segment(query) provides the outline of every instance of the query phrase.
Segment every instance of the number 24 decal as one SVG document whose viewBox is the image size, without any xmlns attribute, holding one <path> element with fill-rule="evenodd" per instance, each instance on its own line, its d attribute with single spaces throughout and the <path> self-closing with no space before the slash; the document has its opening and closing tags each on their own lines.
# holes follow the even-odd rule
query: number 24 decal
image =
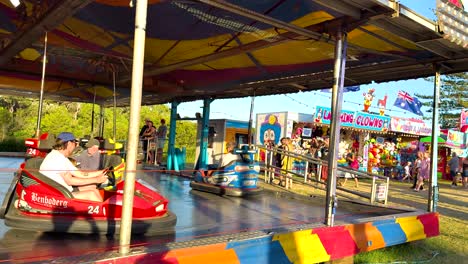
<svg viewBox="0 0 468 264">
<path fill-rule="evenodd" d="M 36 151 L 38 150 L 32 148 L 28 148 L 30 149 L 27 149 L 27 154 L 32 155 L 36 155 Z"/>
<path fill-rule="evenodd" d="M 94 206 L 88 206 L 88 214 L 99 214 L 99 210 L 100 206 L 92 207 Z"/>
</svg>

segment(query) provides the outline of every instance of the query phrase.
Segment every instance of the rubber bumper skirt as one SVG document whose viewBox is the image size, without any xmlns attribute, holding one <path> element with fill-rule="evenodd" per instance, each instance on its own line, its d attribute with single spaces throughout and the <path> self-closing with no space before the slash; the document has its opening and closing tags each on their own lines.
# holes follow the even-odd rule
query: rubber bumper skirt
<svg viewBox="0 0 468 264">
<path fill-rule="evenodd" d="M 263 190 L 263 189 L 258 187 L 256 188 L 248 189 L 230 188 L 226 188 L 210 184 L 191 181 L 190 186 L 192 189 L 216 194 L 221 195 L 235 196 L 240 197 L 257 194 Z"/>
<path fill-rule="evenodd" d="M 10 206 L 5 216 L 5 224 L 10 227 L 19 229 L 40 231 L 45 232 L 60 232 L 71 233 L 94 234 L 112 235 L 120 233 L 120 220 L 96 220 L 91 218 L 70 216 L 50 215 L 28 215 L 21 212 L 14 206 Z M 168 210 L 166 216 L 141 220 L 137 219 L 132 219 L 132 234 L 169 234 L 174 232 L 174 227 L 177 221 L 177 216 Z"/>
</svg>

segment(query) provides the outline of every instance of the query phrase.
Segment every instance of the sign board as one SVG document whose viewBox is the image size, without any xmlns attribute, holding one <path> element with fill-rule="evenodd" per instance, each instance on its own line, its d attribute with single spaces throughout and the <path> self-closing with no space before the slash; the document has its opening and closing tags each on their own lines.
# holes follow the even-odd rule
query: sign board
<svg viewBox="0 0 468 264">
<path fill-rule="evenodd" d="M 391 121 L 390 117 L 371 114 L 366 113 L 362 112 L 359 112 L 355 114 L 355 118 L 354 127 L 357 128 L 368 130 L 386 132 L 389 130 L 390 122 Z"/>
<path fill-rule="evenodd" d="M 467 147 L 465 143 L 465 133 L 464 133 L 450 129 L 448 131 L 446 143 L 447 146 L 451 146 L 460 148 L 464 148 Z"/>
<path fill-rule="evenodd" d="M 329 125 L 331 120 L 331 108 L 327 107 L 318 106 L 317 105 L 315 114 L 314 123 L 323 124 Z M 341 126 L 344 127 L 352 127 L 354 122 L 354 112 L 352 111 L 346 110 L 342 110 L 340 116 Z"/>
<path fill-rule="evenodd" d="M 307 138 L 311 138 L 312 136 L 312 129 L 310 128 L 303 128 L 302 135 L 302 137 Z"/>
<path fill-rule="evenodd" d="M 379 183 L 375 185 L 375 200 L 376 202 L 380 202 L 385 201 L 387 194 L 387 188 L 385 183 Z"/>
<path fill-rule="evenodd" d="M 406 133 L 415 135 L 428 136 L 432 134 L 432 128 L 429 126 L 422 120 L 410 118 L 392 117 L 391 118 L 390 131 L 404 133 Z"/>
</svg>

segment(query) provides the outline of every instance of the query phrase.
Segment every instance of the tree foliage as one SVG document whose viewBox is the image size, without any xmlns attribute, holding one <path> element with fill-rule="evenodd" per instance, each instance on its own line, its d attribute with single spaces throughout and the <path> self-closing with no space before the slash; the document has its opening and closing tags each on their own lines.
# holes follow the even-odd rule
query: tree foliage
<svg viewBox="0 0 468 264">
<path fill-rule="evenodd" d="M 61 132 L 66 131 L 74 133 L 76 137 L 93 136 L 99 136 L 100 118 L 101 110 L 99 105 L 94 105 L 90 103 L 55 102 L 44 100 L 41 118 L 41 131 L 57 135 Z M 24 98 L 0 96 L 0 140 L 3 141 L 9 138 L 15 138 L 21 140 L 34 136 L 37 124 L 37 117 L 39 105 L 38 100 Z M 105 107 L 103 110 L 103 137 L 108 138 L 114 138 L 114 115 L 116 120 L 115 124 L 115 139 L 121 141 L 126 141 L 128 136 L 129 126 L 130 111 L 129 107 L 119 107 L 115 108 L 115 115 L 113 107 Z M 178 121 L 176 129 L 176 147 L 185 147 L 187 150 L 187 157 L 194 156 L 196 141 L 196 123 L 188 121 Z M 164 105 L 154 105 L 150 106 L 142 106 L 140 113 L 140 121 L 139 128 L 143 126 L 145 117 L 151 119 L 157 128 L 160 124 L 160 120 L 164 118 L 169 130 L 170 122 L 170 108 Z"/>
<path fill-rule="evenodd" d="M 456 74 L 446 75 L 441 78 L 439 112 L 439 121 L 442 128 L 453 128 L 459 126 L 459 122 L 461 110 L 468 108 L 468 73 L 460 73 Z M 423 105 L 427 106 L 431 109 L 427 112 L 432 112 L 433 106 L 433 96 L 417 94 L 415 95 L 419 98 L 430 100 L 423 103 Z M 433 78 L 427 79 L 433 82 Z"/>
</svg>

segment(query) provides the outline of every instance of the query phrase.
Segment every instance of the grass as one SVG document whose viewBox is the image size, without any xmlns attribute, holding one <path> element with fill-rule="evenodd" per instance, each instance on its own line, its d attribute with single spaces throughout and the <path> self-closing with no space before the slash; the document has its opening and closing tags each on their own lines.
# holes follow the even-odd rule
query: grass
<svg viewBox="0 0 468 264">
<path fill-rule="evenodd" d="M 359 254 L 354 257 L 354 263 L 426 263 L 457 264 L 468 263 L 468 207 L 468 188 L 459 187 L 455 188 L 450 188 L 450 182 L 442 180 L 439 183 L 439 200 L 437 210 L 440 214 L 439 220 L 440 236 L 429 238 L 424 240 L 388 247 L 381 249 Z M 390 181 L 389 205 L 396 206 L 414 207 L 423 210 L 427 210 L 427 201 L 428 191 L 414 192 L 409 188 L 411 184 L 406 182 Z M 301 184 L 297 183 L 293 185 L 293 192 L 304 195 L 325 196 L 324 191 Z M 365 180 L 360 180 L 359 187 L 355 187 L 353 181 L 349 179 L 345 187 L 355 191 L 368 192 L 370 189 L 370 182 Z M 304 179 L 295 178 L 299 183 Z"/>
<path fill-rule="evenodd" d="M 398 245 L 360 254 L 354 257 L 355 263 L 445 263 L 449 264 L 456 263 L 467 263 L 466 259 L 467 255 L 466 234 L 466 221 L 460 221 L 451 217 L 441 215 L 440 220 L 440 227 L 441 233 L 439 236 L 416 242 Z"/>
</svg>

